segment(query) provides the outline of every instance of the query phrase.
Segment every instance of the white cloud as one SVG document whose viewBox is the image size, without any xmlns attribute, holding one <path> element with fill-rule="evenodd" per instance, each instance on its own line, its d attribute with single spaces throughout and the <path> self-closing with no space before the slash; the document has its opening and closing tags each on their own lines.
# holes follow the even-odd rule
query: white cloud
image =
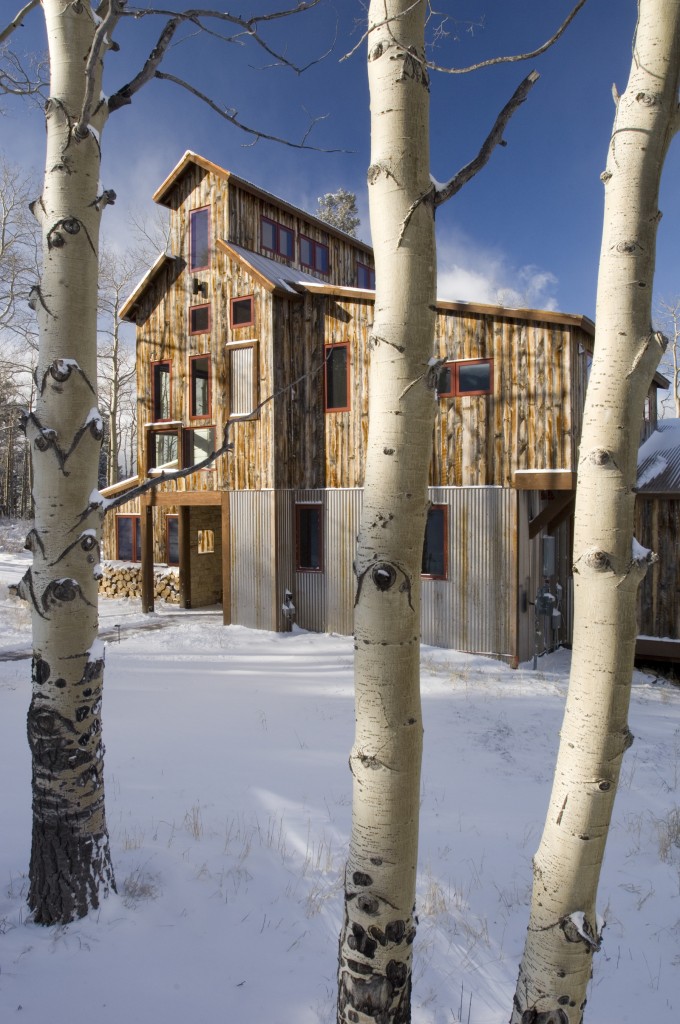
<svg viewBox="0 0 680 1024">
<path fill-rule="evenodd" d="M 443 299 L 499 304 L 514 307 L 534 308 L 552 310 L 558 308 L 557 293 L 558 280 L 553 273 L 531 264 L 516 266 L 502 250 L 483 246 L 460 231 L 456 231 L 438 242 L 438 296 Z"/>
</svg>

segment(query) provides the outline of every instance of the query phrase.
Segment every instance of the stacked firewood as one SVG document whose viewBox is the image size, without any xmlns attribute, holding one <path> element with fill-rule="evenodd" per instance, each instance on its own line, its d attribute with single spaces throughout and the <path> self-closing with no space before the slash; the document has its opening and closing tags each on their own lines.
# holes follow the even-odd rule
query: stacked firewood
<svg viewBox="0 0 680 1024">
<path fill-rule="evenodd" d="M 102 596 L 111 597 L 141 597 L 142 576 L 140 564 L 125 562 L 102 562 L 102 574 L 99 586 L 99 591 Z M 179 578 L 177 569 L 169 568 L 158 568 L 154 569 L 154 596 L 169 603 L 179 604 Z"/>
</svg>

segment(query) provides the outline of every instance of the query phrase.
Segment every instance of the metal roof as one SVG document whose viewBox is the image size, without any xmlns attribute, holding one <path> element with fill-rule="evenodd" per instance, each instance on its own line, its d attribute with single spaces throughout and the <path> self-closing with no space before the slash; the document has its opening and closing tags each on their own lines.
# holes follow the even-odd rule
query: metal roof
<svg viewBox="0 0 680 1024">
<path fill-rule="evenodd" d="M 640 494 L 667 494 L 676 493 L 680 497 L 680 419 L 658 420 L 656 429 L 640 448 L 638 456 L 638 471 L 636 489 Z"/>
<path fill-rule="evenodd" d="M 308 284 L 320 284 L 319 279 L 311 274 L 279 262 L 230 242 L 220 240 L 220 247 L 225 251 L 230 251 L 236 255 L 244 265 L 251 268 L 260 276 L 266 279 L 276 289 L 291 294 L 300 294 Z"/>
</svg>

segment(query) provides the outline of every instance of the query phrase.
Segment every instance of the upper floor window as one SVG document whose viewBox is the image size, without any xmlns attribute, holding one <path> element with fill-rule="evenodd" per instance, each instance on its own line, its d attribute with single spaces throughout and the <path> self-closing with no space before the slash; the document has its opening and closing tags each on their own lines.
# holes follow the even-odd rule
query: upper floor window
<svg viewBox="0 0 680 1024">
<path fill-rule="evenodd" d="M 447 568 L 448 555 L 447 534 L 448 510 L 446 505 L 432 505 L 428 510 L 423 550 L 421 571 L 422 575 L 435 579 L 447 579 L 448 573 Z"/>
<path fill-rule="evenodd" d="M 261 247 L 284 257 L 289 260 L 294 260 L 294 234 L 292 230 L 264 216 L 261 219 Z"/>
<path fill-rule="evenodd" d="M 478 359 L 446 362 L 440 372 L 437 390 L 439 397 L 458 397 L 468 395 L 484 395 L 493 393 L 493 359 Z"/>
<path fill-rule="evenodd" d="M 375 290 L 375 270 L 372 268 L 357 261 L 357 286 L 362 289 Z"/>
<path fill-rule="evenodd" d="M 183 430 L 183 463 L 185 467 L 196 465 L 204 460 L 215 452 L 215 430 L 213 426 Z"/>
<path fill-rule="evenodd" d="M 152 363 L 152 417 L 155 422 L 171 419 L 171 363 L 166 361 Z"/>
<path fill-rule="evenodd" d="M 248 296 L 244 297 L 236 297 L 231 299 L 231 314 L 230 318 L 232 328 L 246 327 L 254 325 L 254 300 L 253 296 Z"/>
<path fill-rule="evenodd" d="M 191 357 L 190 362 L 190 417 L 209 417 L 211 413 L 210 374 L 210 355 L 199 355 Z"/>
<path fill-rule="evenodd" d="M 229 383 L 229 417 L 234 418 L 245 417 L 255 414 L 258 404 L 258 346 L 255 340 L 240 342 L 233 342 L 226 345 L 227 370 Z"/>
<path fill-rule="evenodd" d="M 206 333 L 210 331 L 210 305 L 208 304 L 189 306 L 189 333 L 192 335 L 202 333 Z"/>
<path fill-rule="evenodd" d="M 179 467 L 179 441 L 181 434 L 181 426 L 164 429 L 153 429 L 148 431 L 147 438 L 147 474 L 153 470 L 172 469 Z"/>
<path fill-rule="evenodd" d="M 313 240 L 300 234 L 299 244 L 300 250 L 300 262 L 302 266 L 306 266 L 320 273 L 325 274 L 329 274 L 329 250 L 327 245 Z"/>
<path fill-rule="evenodd" d="M 341 344 L 329 345 L 325 347 L 325 411 L 347 411 L 350 407 L 349 372 L 349 346 L 346 342 Z"/>
<path fill-rule="evenodd" d="M 210 210 L 208 206 L 190 212 L 190 238 L 189 269 L 194 271 L 208 268 L 210 251 L 209 239 L 210 227 Z"/>
</svg>

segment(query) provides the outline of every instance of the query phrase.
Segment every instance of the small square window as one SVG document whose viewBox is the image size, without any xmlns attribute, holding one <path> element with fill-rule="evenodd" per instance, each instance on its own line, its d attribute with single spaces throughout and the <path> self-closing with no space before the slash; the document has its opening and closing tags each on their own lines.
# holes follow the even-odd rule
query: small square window
<svg viewBox="0 0 680 1024">
<path fill-rule="evenodd" d="M 202 554 L 213 553 L 215 549 L 214 542 L 214 532 L 211 530 L 199 530 L 197 539 L 198 555 Z"/>
<path fill-rule="evenodd" d="M 296 512 L 296 566 L 299 571 L 323 571 L 322 511 L 321 504 L 298 504 L 295 506 Z"/>
<path fill-rule="evenodd" d="M 183 433 L 183 463 L 185 467 L 196 465 L 204 460 L 215 452 L 215 431 L 213 426 L 191 429 L 185 429 Z"/>
<path fill-rule="evenodd" d="M 305 236 L 300 235 L 299 244 L 301 265 L 308 267 L 326 276 L 329 272 L 329 251 L 328 246 L 320 242 L 315 241 Z"/>
<path fill-rule="evenodd" d="M 347 411 L 350 407 L 349 378 L 349 347 L 347 343 L 325 346 L 325 411 Z"/>
<path fill-rule="evenodd" d="M 201 333 L 206 333 L 210 331 L 210 305 L 208 304 L 189 306 L 189 333 L 193 335 Z"/>
<path fill-rule="evenodd" d="M 293 231 L 266 217 L 261 217 L 261 248 L 278 254 L 289 260 L 294 259 L 294 235 Z"/>
<path fill-rule="evenodd" d="M 423 550 L 421 571 L 422 575 L 435 579 L 448 579 L 447 557 L 448 550 L 447 535 L 448 507 L 444 505 L 433 505 L 428 510 Z"/>
<path fill-rule="evenodd" d="M 232 328 L 252 326 L 254 322 L 254 304 L 253 295 L 248 297 L 231 298 L 231 324 Z"/>
</svg>

